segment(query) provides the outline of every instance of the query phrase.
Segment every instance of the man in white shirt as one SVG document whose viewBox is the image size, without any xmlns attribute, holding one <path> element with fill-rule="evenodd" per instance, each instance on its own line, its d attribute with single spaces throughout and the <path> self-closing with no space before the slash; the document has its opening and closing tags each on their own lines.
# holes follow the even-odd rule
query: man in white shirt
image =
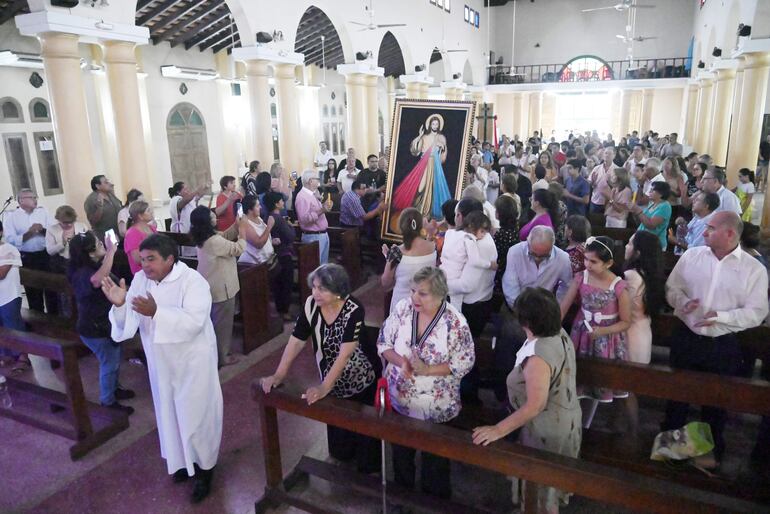
<svg viewBox="0 0 770 514">
<path fill-rule="evenodd" d="M 316 154 L 314 159 L 314 163 L 319 172 L 324 171 L 327 167 L 328 161 L 333 158 L 333 154 L 328 148 L 328 143 L 325 141 L 321 141 L 319 144 L 319 150 Z"/>
<path fill-rule="evenodd" d="M 47 228 L 53 223 L 47 209 L 38 205 L 38 198 L 35 192 L 30 189 L 21 189 L 16 196 L 19 208 L 6 214 L 4 218 L 4 233 L 7 241 L 19 250 L 24 268 L 43 271 L 51 271 L 49 257 L 46 248 L 45 239 Z M 27 287 L 26 291 L 29 308 L 39 312 L 45 312 L 44 303 L 49 314 L 58 314 L 59 299 L 56 293 Z"/>
<path fill-rule="evenodd" d="M 346 163 L 346 167 L 339 172 L 337 178 L 337 182 L 340 186 L 342 190 L 342 194 L 349 192 L 351 189 L 352 184 L 356 179 L 360 170 L 355 166 L 355 161 L 349 159 Z"/>
<path fill-rule="evenodd" d="M 674 307 L 674 313 L 682 322 L 671 340 L 670 367 L 731 376 L 738 375 L 743 356 L 735 333 L 760 325 L 768 313 L 768 274 L 766 268 L 756 259 L 741 249 L 740 238 L 744 224 L 735 212 L 716 212 L 707 224 L 704 234 L 706 246 L 688 249 L 680 258 L 669 277 L 666 286 L 666 296 L 669 304 Z M 723 433 L 726 417 L 725 410 L 703 406 L 701 412 L 702 419 L 710 424 L 715 444 L 715 458 L 720 461 L 725 448 Z M 678 429 L 687 423 L 688 404 L 668 401 L 663 430 Z"/>
<path fill-rule="evenodd" d="M 118 286 L 107 277 L 101 289 L 113 306 L 109 314 L 113 340 L 118 342 L 130 339 L 139 331 L 146 356 L 159 436 L 162 457 L 166 460 L 167 471 L 177 483 L 195 476 L 192 501 L 197 504 L 209 494 L 214 467 L 217 463 L 222 434 L 223 402 L 217 367 L 217 341 L 210 315 L 212 300 L 209 284 L 199 273 L 179 261 L 177 244 L 166 236 L 155 234 L 145 239 L 140 246 L 142 266 L 127 291 L 124 280 Z"/>
<path fill-rule="evenodd" d="M 470 183 L 476 186 L 482 193 L 485 197 L 488 179 L 487 171 L 482 166 L 482 156 L 479 154 L 475 154 L 469 159 L 470 166 L 474 171 L 470 177 Z"/>
<path fill-rule="evenodd" d="M 720 204 L 716 212 L 726 211 L 733 212 L 739 216 L 743 213 L 740 205 L 740 201 L 734 193 L 728 189 L 724 187 L 725 175 L 723 171 L 719 169 L 713 168 L 707 170 L 703 175 L 701 182 L 701 186 L 704 192 L 712 192 L 717 194 L 720 199 Z"/>
</svg>

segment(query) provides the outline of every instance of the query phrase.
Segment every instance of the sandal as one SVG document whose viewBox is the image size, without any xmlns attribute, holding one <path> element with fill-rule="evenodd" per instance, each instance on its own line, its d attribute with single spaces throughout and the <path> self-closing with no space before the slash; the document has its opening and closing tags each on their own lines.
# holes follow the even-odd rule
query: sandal
<svg viewBox="0 0 770 514">
<path fill-rule="evenodd" d="M 19 358 L 16 362 L 12 369 L 12 374 L 21 374 L 30 369 L 31 367 L 31 362 L 27 359 L 23 359 Z"/>
</svg>

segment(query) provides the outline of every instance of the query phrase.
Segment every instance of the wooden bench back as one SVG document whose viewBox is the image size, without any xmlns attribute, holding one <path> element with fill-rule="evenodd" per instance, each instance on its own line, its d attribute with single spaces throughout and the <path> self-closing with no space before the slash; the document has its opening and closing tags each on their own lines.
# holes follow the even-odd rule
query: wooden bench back
<svg viewBox="0 0 770 514">
<path fill-rule="evenodd" d="M 271 315 L 270 302 L 270 293 L 269 270 L 267 264 L 239 266 L 240 304 L 243 322 L 243 353 L 247 354 L 268 341 L 280 333 L 282 328 L 280 320 Z"/>
<path fill-rule="evenodd" d="M 298 284 L 300 295 L 300 306 L 303 307 L 306 298 L 310 296 L 311 292 L 310 288 L 307 283 L 307 277 L 320 265 L 319 246 L 317 240 L 309 243 L 295 243 L 295 249 L 297 253 L 298 267 L 297 265 L 298 279 Z"/>
<path fill-rule="evenodd" d="M 265 396 L 259 382 L 252 383 L 252 396 L 259 404 L 268 491 L 279 487 L 283 479 L 277 409 L 378 439 L 424 451 L 469 465 L 510 476 L 515 476 L 528 482 L 524 513 L 536 512 L 536 502 L 531 502 L 538 486 L 550 486 L 603 502 L 645 512 L 669 513 L 742 512 L 756 512 L 762 507 L 750 502 L 657 479 L 609 466 L 598 464 L 512 443 L 502 440 L 488 446 L 473 445 L 469 432 L 447 426 L 414 419 L 394 413 L 386 413 L 380 418 L 374 408 L 355 402 L 328 397 L 311 405 L 300 398 L 305 389 L 289 383 Z"/>
<path fill-rule="evenodd" d="M 637 394 L 662 399 L 723 408 L 729 411 L 763 415 L 770 415 L 770 383 L 764 381 L 722 376 L 709 373 L 673 369 L 665 366 L 651 365 L 584 357 L 577 360 L 577 382 L 582 385 L 602 387 L 619 390 L 629 390 Z"/>
<path fill-rule="evenodd" d="M 74 324 L 77 320 L 77 304 L 75 296 L 68 279 L 65 274 L 36 270 L 22 267 L 19 269 L 20 275 L 20 281 L 22 286 L 31 288 L 44 289 L 58 293 L 70 297 L 71 313 L 68 319 Z"/>
</svg>

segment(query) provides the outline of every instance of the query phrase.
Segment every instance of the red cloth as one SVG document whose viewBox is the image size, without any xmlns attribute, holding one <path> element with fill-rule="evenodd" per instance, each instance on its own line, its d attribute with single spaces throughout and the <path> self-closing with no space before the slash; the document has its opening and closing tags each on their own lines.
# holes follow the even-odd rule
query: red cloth
<svg viewBox="0 0 770 514">
<path fill-rule="evenodd" d="M 404 179 L 398 186 L 395 191 L 392 203 L 393 207 L 397 210 L 402 210 L 411 207 L 417 194 L 422 177 L 427 167 L 427 163 L 430 156 L 430 152 L 425 152 L 418 162 Z"/>
<path fill-rule="evenodd" d="M 217 222 L 216 226 L 218 231 L 226 231 L 236 220 L 234 209 L 234 204 L 231 204 L 222 214 L 217 216 Z M 226 203 L 227 199 L 223 192 L 217 196 L 216 203 L 217 208 Z M 237 200 L 241 200 L 242 198 L 241 194 L 236 192 Z"/>
</svg>

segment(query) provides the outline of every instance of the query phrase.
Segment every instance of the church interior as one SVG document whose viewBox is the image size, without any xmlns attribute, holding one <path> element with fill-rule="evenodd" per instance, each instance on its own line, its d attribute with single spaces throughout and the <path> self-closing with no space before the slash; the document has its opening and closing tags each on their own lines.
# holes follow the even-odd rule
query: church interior
<svg viewBox="0 0 770 514">
<path fill-rule="evenodd" d="M 768 319 L 770 111 L 770 0 L 90 0 L 0 0 L 0 201 L 0 326 L 0 513 L 521 512 L 770 512 L 770 323 Z M 567 402 L 577 410 L 577 447 L 526 441 Z M 534 348 L 557 335 L 569 342 L 560 368 Z M 647 333 L 646 356 L 637 359 L 631 344 L 639 320 Z M 150 253 L 165 263 L 169 254 L 158 238 L 173 242 L 174 258 L 155 280 Z M 161 294 L 181 267 L 188 273 L 171 304 Z M 608 298 L 615 310 L 592 312 L 586 290 L 595 287 L 591 301 Z M 432 360 L 465 344 L 466 362 Z M 338 458 L 333 442 L 346 437 L 355 459 Z M 429 336 L 448 339 L 412 363 Z M 577 254 L 565 281 L 547 275 Z M 376 467 L 362 472 L 363 447 L 372 447 Z M 556 308 L 556 332 L 538 333 Z M 186 307 L 207 300 L 201 322 Z M 534 362 L 549 372 L 536 391 Z M 532 407 L 535 393 L 543 402 L 528 419 L 512 428 Z M 207 257 L 215 237 L 228 249 Z M 370 373 L 365 391 L 348 382 Z M 463 113 L 466 128 L 454 126 L 450 113 Z M 203 284 L 205 294 L 194 296 L 186 283 Z M 459 252 L 466 267 L 446 264 Z M 472 271 L 470 261 L 495 254 Z M 86 259 L 84 281 L 75 255 Z M 215 385 L 201 392 L 210 370 Z M 632 291 L 631 270 L 643 288 Z"/>
</svg>

